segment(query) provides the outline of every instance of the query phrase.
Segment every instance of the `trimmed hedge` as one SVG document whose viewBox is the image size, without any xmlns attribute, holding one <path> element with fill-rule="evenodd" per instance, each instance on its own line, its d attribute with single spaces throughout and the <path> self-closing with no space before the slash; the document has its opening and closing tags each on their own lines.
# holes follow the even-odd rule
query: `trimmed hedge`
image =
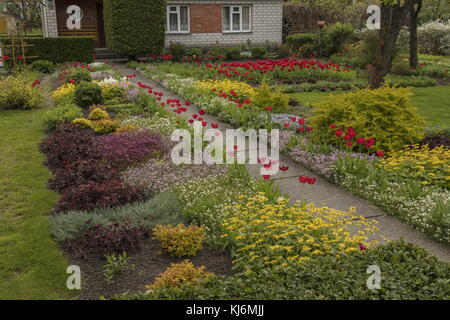
<svg viewBox="0 0 450 320">
<path fill-rule="evenodd" d="M 104 0 L 104 7 L 105 29 L 107 44 L 108 48 L 117 53 L 132 56 L 146 54 L 161 55 L 165 42 L 166 0 L 127 0 L 125 6 L 122 0 Z"/>
<path fill-rule="evenodd" d="M 47 60 L 54 63 L 77 62 L 89 63 L 93 61 L 93 56 L 95 52 L 94 47 L 94 39 L 90 37 L 50 37 L 46 38 L 42 37 L 28 37 L 23 38 L 24 42 L 33 46 L 28 48 L 26 51 L 26 56 L 38 56 L 34 59 L 28 59 L 28 63 L 36 60 Z M 0 38 L 0 41 L 4 43 L 10 43 L 11 40 L 7 38 Z"/>
<path fill-rule="evenodd" d="M 286 39 L 287 44 L 292 47 L 293 50 L 296 51 L 301 47 L 306 44 L 313 44 L 318 36 L 314 33 L 297 33 L 295 34 L 289 35 Z"/>
</svg>

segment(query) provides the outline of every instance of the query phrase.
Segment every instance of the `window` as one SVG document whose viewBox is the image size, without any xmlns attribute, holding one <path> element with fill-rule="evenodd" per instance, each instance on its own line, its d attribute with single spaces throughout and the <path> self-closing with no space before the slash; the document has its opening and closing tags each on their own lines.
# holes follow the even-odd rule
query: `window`
<svg viewBox="0 0 450 320">
<path fill-rule="evenodd" d="M 190 33 L 189 18 L 189 6 L 185 5 L 167 5 L 167 33 Z"/>
<path fill-rule="evenodd" d="M 223 32 L 251 32 L 251 13 L 250 6 L 223 6 Z"/>
</svg>

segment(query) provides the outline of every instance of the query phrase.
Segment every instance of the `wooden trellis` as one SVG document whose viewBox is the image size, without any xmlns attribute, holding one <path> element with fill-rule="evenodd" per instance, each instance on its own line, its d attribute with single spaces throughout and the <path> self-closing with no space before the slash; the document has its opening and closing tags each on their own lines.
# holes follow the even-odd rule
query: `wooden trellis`
<svg viewBox="0 0 450 320">
<path fill-rule="evenodd" d="M 2 54 L 2 59 L 6 62 L 11 62 L 13 69 L 16 69 L 18 65 L 22 64 L 26 64 L 27 59 L 33 58 L 37 58 L 37 56 L 26 56 L 26 48 L 34 46 L 35 45 L 25 43 L 23 39 L 14 37 L 10 39 L 10 44 L 7 44 L 0 42 L 0 47 Z"/>
</svg>

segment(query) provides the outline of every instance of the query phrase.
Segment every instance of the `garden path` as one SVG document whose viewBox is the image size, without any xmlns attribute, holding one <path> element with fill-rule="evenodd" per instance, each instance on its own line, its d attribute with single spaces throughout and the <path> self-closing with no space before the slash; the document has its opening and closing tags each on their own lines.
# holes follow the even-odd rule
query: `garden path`
<svg viewBox="0 0 450 320">
<path fill-rule="evenodd" d="M 403 238 L 407 242 L 412 243 L 423 247 L 440 259 L 446 261 L 450 261 L 450 248 L 433 240 L 418 232 L 408 225 L 391 216 L 387 215 L 384 211 L 365 200 L 349 193 L 343 189 L 321 177 L 318 177 L 317 183 L 313 185 L 299 183 L 298 177 L 301 175 L 312 177 L 317 177 L 316 174 L 285 157 L 280 154 L 280 166 L 289 166 L 289 170 L 285 172 L 281 171 L 270 179 L 275 180 L 283 193 L 288 194 L 292 202 L 299 200 L 315 203 L 316 205 L 328 207 L 346 211 L 350 207 L 357 207 L 357 214 L 365 216 L 367 218 L 375 218 L 378 222 L 378 226 L 382 235 L 388 239 L 395 240 Z M 164 92 L 164 99 L 178 99 L 183 103 L 184 99 L 178 96 L 158 83 L 129 68 L 122 63 L 114 63 L 115 67 L 123 74 L 127 75 L 137 73 L 136 77 L 130 79 L 135 83 L 140 82 L 150 86 L 157 91 Z M 219 122 L 216 117 L 206 114 L 202 116 L 208 123 L 219 123 L 219 130 L 232 129 L 231 125 Z M 252 175 L 257 178 L 261 178 L 260 165 L 248 165 L 249 170 Z M 192 104 L 186 112 L 179 116 L 189 119 L 194 113 L 198 113 L 198 109 Z M 237 152 L 245 152 L 241 150 Z"/>
</svg>

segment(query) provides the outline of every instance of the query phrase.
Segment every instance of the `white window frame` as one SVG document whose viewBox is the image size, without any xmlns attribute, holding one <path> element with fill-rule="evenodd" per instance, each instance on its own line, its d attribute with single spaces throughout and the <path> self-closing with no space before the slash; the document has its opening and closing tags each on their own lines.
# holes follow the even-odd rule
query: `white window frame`
<svg viewBox="0 0 450 320">
<path fill-rule="evenodd" d="M 252 31 L 252 6 L 250 5 L 224 5 L 222 8 L 222 18 L 223 20 L 224 9 L 226 8 L 230 8 L 230 30 L 225 30 L 225 21 L 222 22 L 222 32 L 225 33 L 248 33 Z M 233 13 L 237 12 L 233 12 L 234 8 L 239 8 L 240 22 L 240 29 L 238 30 L 233 30 Z M 249 9 L 249 28 L 248 30 L 242 29 L 243 27 L 243 7 L 248 7 Z"/>
<path fill-rule="evenodd" d="M 166 33 L 169 34 L 189 34 L 190 32 L 190 6 L 188 5 L 173 5 L 167 4 L 166 7 Z M 180 8 L 182 7 L 187 7 L 188 30 L 181 30 L 181 12 Z M 176 13 L 177 15 L 177 20 L 178 30 L 176 31 L 171 31 L 170 28 L 170 14 Z M 171 7 L 176 7 L 176 12 L 170 10 Z"/>
</svg>

